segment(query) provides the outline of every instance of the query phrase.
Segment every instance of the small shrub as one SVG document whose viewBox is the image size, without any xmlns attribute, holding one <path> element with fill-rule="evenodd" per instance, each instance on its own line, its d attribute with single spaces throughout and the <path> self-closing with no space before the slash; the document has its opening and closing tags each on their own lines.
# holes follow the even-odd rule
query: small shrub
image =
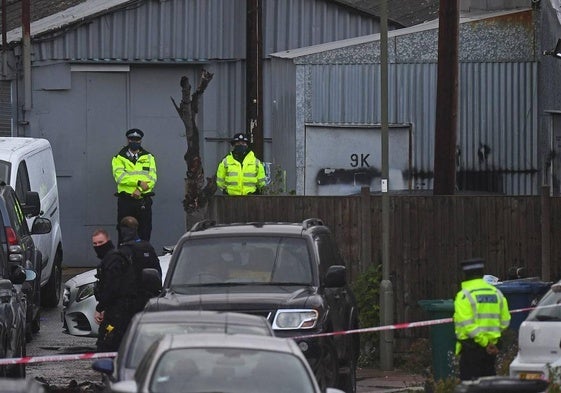
<svg viewBox="0 0 561 393">
<path fill-rule="evenodd" d="M 356 298 L 360 319 L 359 323 L 361 328 L 366 327 L 379 326 L 380 322 L 379 311 L 380 311 L 379 302 L 379 290 L 381 278 L 381 265 L 372 265 L 354 281 L 352 288 Z M 361 334 L 360 342 L 361 344 L 361 352 L 358 361 L 359 367 L 367 367 L 376 364 L 378 356 L 379 338 L 379 334 L 375 332 Z"/>
<path fill-rule="evenodd" d="M 506 329 L 502 335 L 499 354 L 497 356 L 496 367 L 497 375 L 509 376 L 509 366 L 516 356 L 518 351 L 518 332 L 510 329 Z"/>
<path fill-rule="evenodd" d="M 551 367 L 548 363 L 548 368 L 549 378 L 548 380 L 549 384 L 548 389 L 545 391 L 548 393 L 561 393 L 561 368 L 559 367 Z"/>
</svg>

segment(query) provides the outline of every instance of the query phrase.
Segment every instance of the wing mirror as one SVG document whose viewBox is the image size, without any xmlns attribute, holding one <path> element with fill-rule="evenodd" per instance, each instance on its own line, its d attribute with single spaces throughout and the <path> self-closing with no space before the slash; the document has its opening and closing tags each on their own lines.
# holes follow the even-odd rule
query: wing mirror
<svg viewBox="0 0 561 393">
<path fill-rule="evenodd" d="M 33 223 L 31 230 L 31 234 L 43 234 L 50 233 L 52 229 L 52 224 L 50 220 L 46 218 L 42 217 L 36 217 Z"/>
</svg>

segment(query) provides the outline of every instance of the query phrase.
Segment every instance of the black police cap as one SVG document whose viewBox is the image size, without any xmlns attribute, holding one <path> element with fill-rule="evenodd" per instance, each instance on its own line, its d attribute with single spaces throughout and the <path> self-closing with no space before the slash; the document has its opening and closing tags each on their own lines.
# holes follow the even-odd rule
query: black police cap
<svg viewBox="0 0 561 393">
<path fill-rule="evenodd" d="M 231 145 L 233 145 L 237 142 L 242 142 L 249 143 L 249 138 L 243 133 L 236 133 L 230 141 Z"/>
<path fill-rule="evenodd" d="M 126 137 L 129 139 L 142 139 L 144 135 L 143 131 L 139 129 L 135 128 L 127 130 L 126 133 Z"/>
</svg>

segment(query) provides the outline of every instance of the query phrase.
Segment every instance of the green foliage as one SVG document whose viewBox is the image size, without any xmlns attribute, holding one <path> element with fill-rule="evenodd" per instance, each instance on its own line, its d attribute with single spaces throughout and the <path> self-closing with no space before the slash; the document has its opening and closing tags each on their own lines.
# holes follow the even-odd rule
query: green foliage
<svg viewBox="0 0 561 393">
<path fill-rule="evenodd" d="M 268 165 L 268 169 L 270 172 L 270 183 L 264 187 L 263 192 L 264 195 L 281 195 L 286 193 L 286 171 L 282 169 L 280 165 L 269 163 Z"/>
<path fill-rule="evenodd" d="M 380 322 L 379 292 L 381 277 L 381 265 L 372 265 L 354 281 L 352 288 L 356 298 L 359 311 L 360 321 L 360 328 L 366 327 L 379 326 Z M 361 352 L 359 358 L 359 366 L 365 367 L 374 365 L 377 360 L 377 349 L 379 345 L 379 333 L 369 333 L 361 334 Z"/>
<path fill-rule="evenodd" d="M 499 354 L 497 356 L 497 360 L 496 365 L 497 375 L 509 376 L 509 366 L 516 356 L 518 351 L 518 332 L 511 329 L 507 329 L 502 334 Z"/>
<path fill-rule="evenodd" d="M 451 376 L 446 378 L 435 381 L 432 377 L 425 381 L 424 391 L 427 393 L 453 393 L 456 387 L 461 381 L 455 376 Z"/>
<path fill-rule="evenodd" d="M 548 393 L 561 393 L 561 368 L 557 367 L 553 368 L 548 363 L 547 368 L 548 368 L 549 380 L 548 378 L 549 384 L 548 389 L 545 391 Z"/>
</svg>

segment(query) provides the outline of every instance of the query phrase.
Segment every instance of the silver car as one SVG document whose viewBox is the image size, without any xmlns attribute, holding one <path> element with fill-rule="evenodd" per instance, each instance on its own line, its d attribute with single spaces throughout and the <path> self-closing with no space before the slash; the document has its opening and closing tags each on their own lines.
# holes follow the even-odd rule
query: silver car
<svg viewBox="0 0 561 393">
<path fill-rule="evenodd" d="M 92 269 L 80 274 L 79 274 L 65 282 L 64 286 L 62 318 L 63 328 L 66 333 L 77 336 L 82 336 L 97 337 L 98 333 L 98 326 L 95 321 L 94 318 L 97 301 L 94 295 L 94 286 L 96 279 L 97 269 Z M 166 254 L 159 257 L 162 274 L 162 280 L 164 279 L 168 269 L 171 254 Z"/>
<path fill-rule="evenodd" d="M 200 333 L 237 334 L 244 334 L 274 336 L 273 330 L 265 317 L 254 315 L 230 312 L 183 310 L 172 310 L 174 311 L 142 312 L 136 314 L 131 321 L 123 338 L 115 361 L 108 359 L 100 359 L 93 362 L 92 368 L 103 373 L 104 386 L 111 386 L 114 382 L 133 379 L 135 371 L 143 356 L 151 345 L 166 334 L 196 334 Z"/>
<path fill-rule="evenodd" d="M 518 354 L 509 367 L 509 372 L 511 377 L 523 379 L 540 379 L 545 380 L 554 379 L 559 383 L 561 364 L 561 280 L 551 286 L 551 288 L 540 301 L 537 306 L 520 326 L 518 340 Z"/>
<path fill-rule="evenodd" d="M 113 392 L 129 393 L 198 392 L 267 393 L 297 392 L 302 393 L 321 393 L 320 388 L 306 359 L 297 345 L 292 339 L 253 335 L 203 334 L 192 334 L 166 335 L 151 346 L 147 351 L 137 369 L 134 380 L 128 380 L 115 383 L 112 387 Z M 328 388 L 327 393 L 341 392 L 340 390 Z"/>
</svg>

